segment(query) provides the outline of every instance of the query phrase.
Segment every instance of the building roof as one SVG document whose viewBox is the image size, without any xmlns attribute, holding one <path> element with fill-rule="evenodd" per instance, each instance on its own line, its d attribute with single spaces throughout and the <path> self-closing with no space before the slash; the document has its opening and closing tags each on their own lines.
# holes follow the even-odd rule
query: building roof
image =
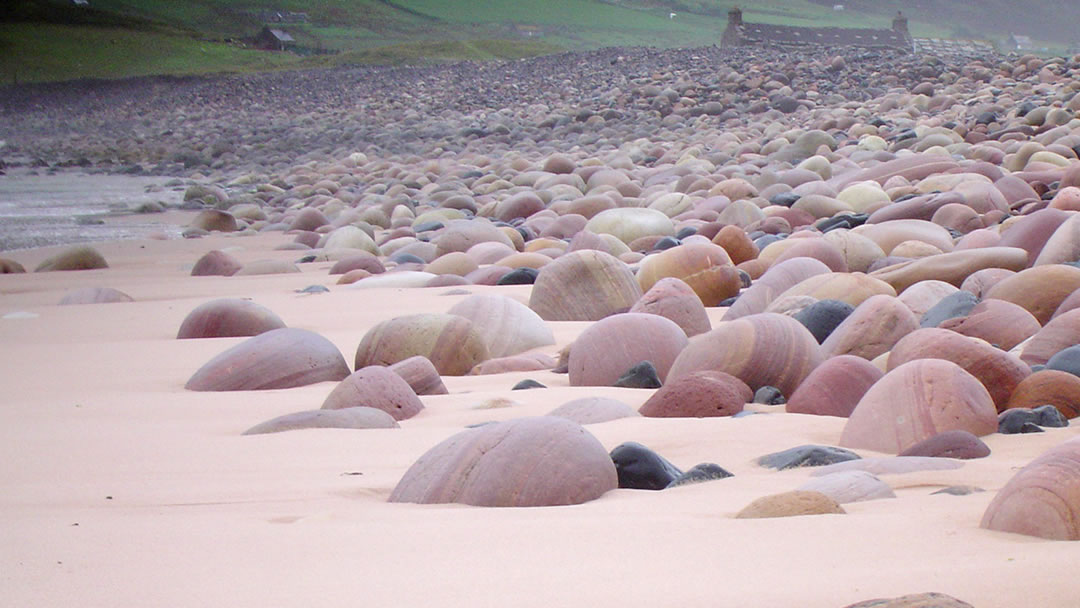
<svg viewBox="0 0 1080 608">
<path fill-rule="evenodd" d="M 911 43 L 902 33 L 889 29 L 837 28 L 816 28 L 750 23 L 744 23 L 739 26 L 742 44 L 759 44 L 766 43 L 796 45 L 851 46 L 910 48 Z"/>
<path fill-rule="evenodd" d="M 295 39 L 291 35 L 284 31 L 279 29 L 269 29 L 270 34 L 276 39 L 280 42 L 295 42 Z"/>
</svg>

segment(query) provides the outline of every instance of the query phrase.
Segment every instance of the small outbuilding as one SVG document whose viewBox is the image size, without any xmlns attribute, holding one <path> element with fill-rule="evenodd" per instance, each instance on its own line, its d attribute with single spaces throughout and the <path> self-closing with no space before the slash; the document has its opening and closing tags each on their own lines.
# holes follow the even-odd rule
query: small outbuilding
<svg viewBox="0 0 1080 608">
<path fill-rule="evenodd" d="M 266 50 L 284 51 L 295 45 L 295 39 L 289 34 L 283 30 L 272 28 L 265 26 L 256 37 L 256 47 Z"/>
</svg>

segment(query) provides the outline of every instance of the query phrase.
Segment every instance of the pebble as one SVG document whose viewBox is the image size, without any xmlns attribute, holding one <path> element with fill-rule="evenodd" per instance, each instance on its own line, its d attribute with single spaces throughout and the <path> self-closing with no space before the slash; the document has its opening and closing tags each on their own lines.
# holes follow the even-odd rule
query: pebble
<svg viewBox="0 0 1080 608">
<path fill-rule="evenodd" d="M 859 459 L 859 455 L 849 450 L 832 446 L 814 445 L 804 445 L 765 455 L 758 458 L 757 463 L 762 466 L 779 470 L 803 467 L 817 467 L 845 461 Z"/>
</svg>

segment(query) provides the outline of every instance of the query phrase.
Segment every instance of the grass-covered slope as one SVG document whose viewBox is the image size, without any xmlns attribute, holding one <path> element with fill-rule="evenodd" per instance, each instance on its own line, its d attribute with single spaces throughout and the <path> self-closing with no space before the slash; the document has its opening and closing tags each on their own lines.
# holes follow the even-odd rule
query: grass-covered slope
<svg viewBox="0 0 1080 608">
<path fill-rule="evenodd" d="M 59 80 L 84 77 L 107 78 L 152 74 L 179 74 L 311 67 L 355 63 L 409 63 L 466 59 L 506 59 L 562 51 L 621 45 L 642 45 L 664 47 L 717 44 L 733 0 L 101 0 L 90 0 L 89 8 L 76 6 L 69 0 L 10 0 L 0 4 L 0 82 Z M 1003 41 L 1009 32 L 1026 33 L 1042 44 L 1063 52 L 1073 31 L 1061 24 L 1080 22 L 1080 5 L 1030 8 L 1001 0 L 987 0 L 996 12 L 979 20 L 972 15 L 970 0 L 846 0 L 843 11 L 834 10 L 835 0 L 761 0 L 741 3 L 746 20 L 809 26 L 886 27 L 898 7 L 908 13 L 915 36 L 972 37 Z M 296 39 L 297 52 L 281 53 L 252 49 L 251 40 L 264 24 L 266 11 L 306 12 L 307 23 L 280 25 Z"/>
</svg>

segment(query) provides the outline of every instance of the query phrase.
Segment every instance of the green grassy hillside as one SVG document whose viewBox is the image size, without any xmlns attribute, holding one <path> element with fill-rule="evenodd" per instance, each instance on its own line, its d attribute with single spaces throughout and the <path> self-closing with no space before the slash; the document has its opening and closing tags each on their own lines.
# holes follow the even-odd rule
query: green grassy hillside
<svg viewBox="0 0 1080 608">
<path fill-rule="evenodd" d="M 168 73 L 178 74 L 294 68 L 353 63 L 392 63 L 524 57 L 539 54 L 616 45 L 697 46 L 718 43 L 732 0 L 410 0 L 91 0 L 88 7 L 75 6 L 70 0 L 9 0 L 0 10 L 0 83 L 58 80 L 84 77 L 105 78 Z M 908 13 L 915 36 L 972 37 L 1003 41 L 1011 24 L 1045 20 L 1075 23 L 1080 17 L 1080 5 L 1048 10 L 1016 8 L 1022 15 L 974 19 L 965 0 L 898 2 L 875 0 L 849 0 L 842 11 L 833 10 L 834 0 L 760 0 L 743 6 L 745 20 L 811 26 L 888 27 L 890 16 L 901 3 Z M 306 12 L 306 23 L 279 25 L 297 40 L 292 52 L 267 52 L 252 48 L 253 36 L 265 25 L 267 11 Z M 1048 26 L 1028 35 L 1060 52 L 1071 42 L 1066 32 L 1056 40 L 1046 37 L 1056 29 Z M 986 0 L 1000 10 L 1006 10 L 1005 0 Z"/>
</svg>

